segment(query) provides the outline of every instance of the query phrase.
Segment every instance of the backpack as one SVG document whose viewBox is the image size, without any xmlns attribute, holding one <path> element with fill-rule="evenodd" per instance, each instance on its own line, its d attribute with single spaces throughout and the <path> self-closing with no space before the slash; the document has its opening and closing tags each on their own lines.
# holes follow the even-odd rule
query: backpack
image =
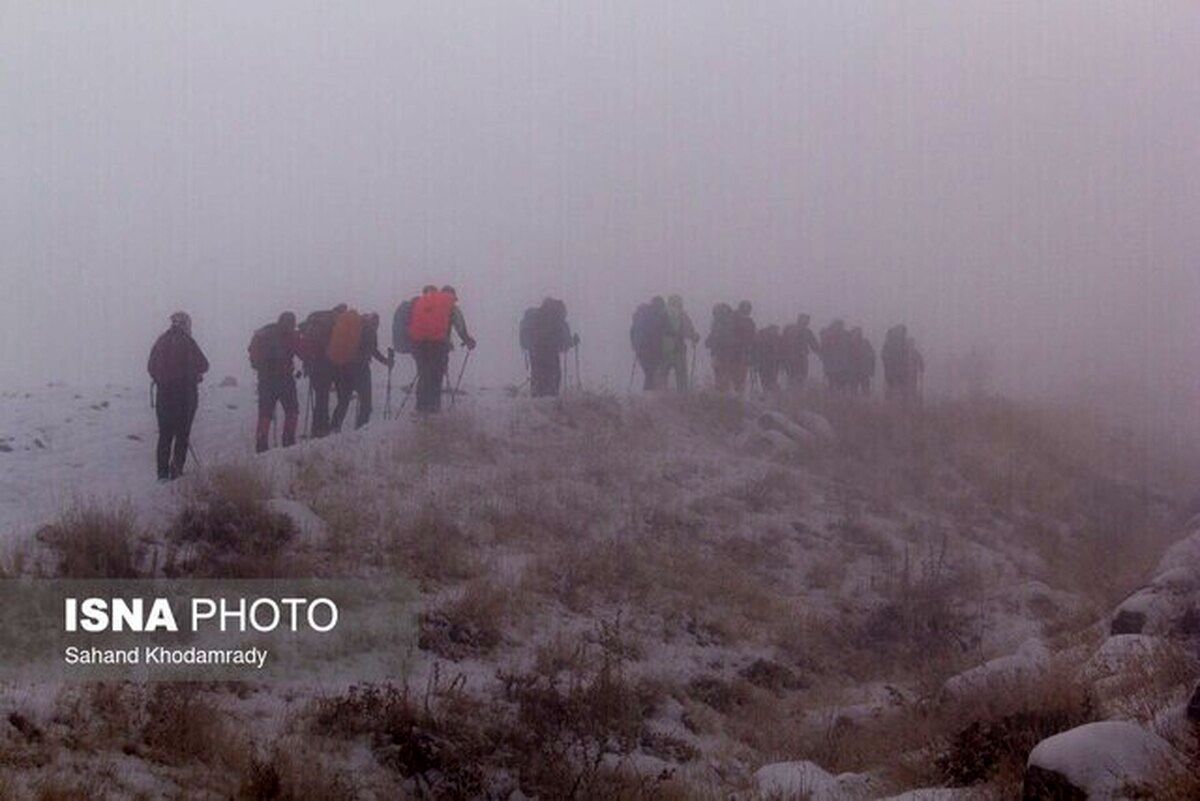
<svg viewBox="0 0 1200 801">
<path fill-rule="evenodd" d="M 265 369 L 269 364 L 271 353 L 273 349 L 272 335 L 274 326 L 270 324 L 257 329 L 254 333 L 248 348 L 249 359 L 252 369 L 259 371 Z"/>
<path fill-rule="evenodd" d="M 340 314 L 334 322 L 326 352 L 327 359 L 335 366 L 344 366 L 354 361 L 358 354 L 362 336 L 362 317 L 356 310 L 351 309 Z"/>
<path fill-rule="evenodd" d="M 446 292 L 431 292 L 418 298 L 413 302 L 408 329 L 409 337 L 412 343 L 433 342 L 446 342 L 449 338 L 452 314 L 456 299 L 453 294 Z"/>
<path fill-rule="evenodd" d="M 639 306 L 635 312 L 631 329 L 631 339 L 635 350 L 639 352 L 655 351 L 662 348 L 661 338 L 664 332 L 662 322 L 659 318 L 659 312 L 651 303 L 644 303 Z"/>
<path fill-rule="evenodd" d="M 409 328 L 413 307 L 415 300 L 411 299 L 401 302 L 394 313 L 392 327 L 392 336 L 393 348 L 396 352 L 409 355 L 412 351 L 412 341 L 409 335 Z"/>
<path fill-rule="evenodd" d="M 519 341 L 521 350 L 525 351 L 529 351 L 533 349 L 536 336 L 539 308 L 533 307 L 526 310 L 520 322 L 519 331 Z"/>
</svg>

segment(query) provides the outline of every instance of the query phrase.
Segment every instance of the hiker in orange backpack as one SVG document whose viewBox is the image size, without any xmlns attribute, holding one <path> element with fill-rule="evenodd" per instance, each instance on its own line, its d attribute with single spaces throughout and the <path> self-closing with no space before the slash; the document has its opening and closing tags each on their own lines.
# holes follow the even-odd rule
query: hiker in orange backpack
<svg viewBox="0 0 1200 801">
<path fill-rule="evenodd" d="M 477 342 L 469 334 L 461 310 L 457 305 L 457 296 L 453 287 L 446 286 L 439 290 L 432 286 L 426 286 L 422 294 L 412 305 L 408 330 L 414 359 L 417 365 L 416 408 L 418 412 L 438 412 L 441 406 L 442 385 L 448 366 L 452 328 L 457 334 L 467 350 L 473 350 Z"/>
<path fill-rule="evenodd" d="M 363 318 L 356 309 L 350 308 L 340 313 L 335 319 L 326 350 L 326 357 L 331 367 L 333 384 L 337 399 L 330 426 L 330 431 L 335 433 L 339 431 L 354 392 L 354 365 L 362 339 Z"/>
<path fill-rule="evenodd" d="M 376 313 L 362 314 L 357 347 L 349 363 L 344 367 L 337 368 L 340 377 L 336 379 L 338 390 L 338 401 L 332 415 L 332 431 L 339 432 L 348 410 L 351 396 L 357 396 L 356 429 L 363 427 L 369 421 L 372 411 L 372 383 L 370 365 L 372 358 L 389 367 L 392 361 L 380 352 L 378 346 L 379 317 Z"/>
<path fill-rule="evenodd" d="M 342 303 L 332 308 L 311 313 L 299 327 L 300 339 L 298 354 L 301 358 L 309 383 L 309 390 L 312 396 L 312 418 L 310 435 L 317 439 L 329 433 L 329 400 L 335 372 L 329 361 L 327 354 L 334 324 L 338 316 L 347 310 L 346 304 Z"/>
</svg>

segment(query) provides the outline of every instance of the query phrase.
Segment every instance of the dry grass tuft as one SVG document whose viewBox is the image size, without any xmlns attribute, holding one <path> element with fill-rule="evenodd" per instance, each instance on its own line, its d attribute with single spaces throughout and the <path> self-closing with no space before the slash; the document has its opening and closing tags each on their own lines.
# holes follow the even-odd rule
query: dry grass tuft
<svg viewBox="0 0 1200 801">
<path fill-rule="evenodd" d="M 105 507 L 91 503 L 76 506 L 63 513 L 57 521 L 40 529 L 37 535 L 38 540 L 47 545 L 59 558 L 55 573 L 58 577 L 74 579 L 133 579 L 142 575 L 135 517 L 131 506 L 127 504 Z"/>
</svg>

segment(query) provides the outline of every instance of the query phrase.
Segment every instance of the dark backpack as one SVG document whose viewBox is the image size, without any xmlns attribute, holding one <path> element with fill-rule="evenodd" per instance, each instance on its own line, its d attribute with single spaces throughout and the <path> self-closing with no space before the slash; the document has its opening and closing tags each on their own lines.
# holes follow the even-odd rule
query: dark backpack
<svg viewBox="0 0 1200 801">
<path fill-rule="evenodd" d="M 409 327 L 414 299 L 409 299 L 400 303 L 394 313 L 392 327 L 392 337 L 393 349 L 397 352 L 403 354 L 412 354 L 412 343 L 409 333 Z"/>
<path fill-rule="evenodd" d="M 535 341 L 537 324 L 538 324 L 539 310 L 536 306 L 525 311 L 520 322 L 519 331 L 519 338 L 520 348 L 524 351 L 529 351 L 533 349 Z"/>
<path fill-rule="evenodd" d="M 269 324 L 255 330 L 248 348 L 249 359 L 252 369 L 259 371 L 268 367 L 274 347 L 273 337 L 274 333 L 274 324 Z"/>
</svg>

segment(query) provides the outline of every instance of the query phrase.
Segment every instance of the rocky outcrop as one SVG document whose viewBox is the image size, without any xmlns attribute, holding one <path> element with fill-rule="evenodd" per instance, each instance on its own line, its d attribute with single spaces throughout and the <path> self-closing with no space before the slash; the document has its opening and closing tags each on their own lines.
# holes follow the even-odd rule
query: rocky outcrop
<svg viewBox="0 0 1200 801">
<path fill-rule="evenodd" d="M 1026 801 L 1070 799 L 1091 800 L 1124 798 L 1128 792 L 1151 792 L 1155 782 L 1181 766 L 1180 757 L 1170 744 L 1156 735 L 1134 724 L 1120 721 L 1106 721 L 1083 725 L 1044 740 L 1029 754 L 1024 782 L 1023 797 Z"/>
</svg>

